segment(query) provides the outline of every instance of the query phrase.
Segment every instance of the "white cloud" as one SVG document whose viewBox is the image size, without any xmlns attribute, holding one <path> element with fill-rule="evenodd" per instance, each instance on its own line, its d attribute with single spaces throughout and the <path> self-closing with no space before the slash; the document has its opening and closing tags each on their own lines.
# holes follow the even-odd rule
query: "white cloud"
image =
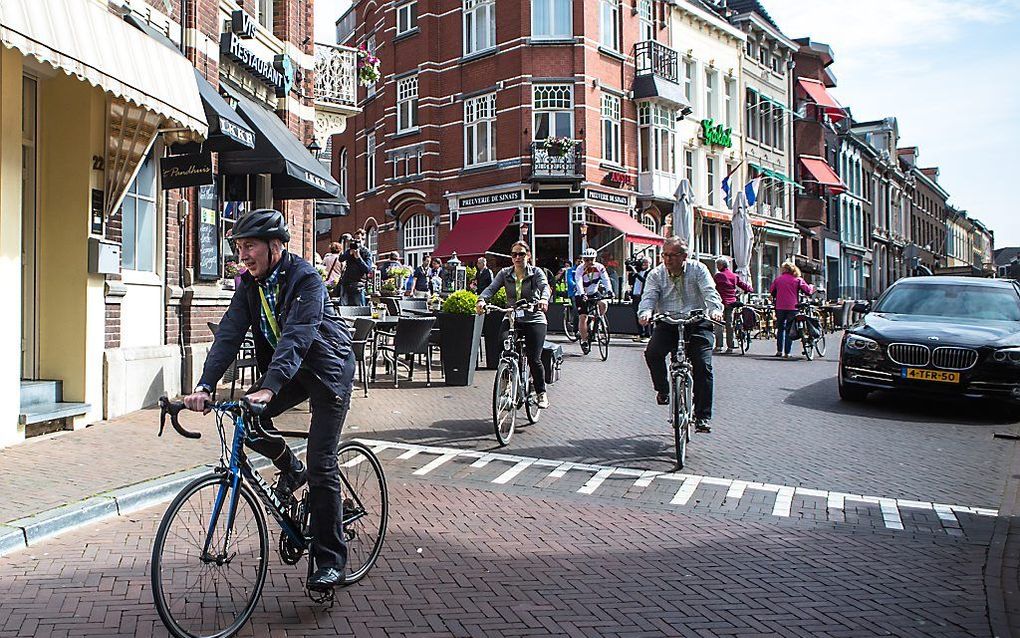
<svg viewBox="0 0 1020 638">
<path fill-rule="evenodd" d="M 1012 44 L 1020 34 L 1020 0 L 762 0 L 785 34 L 830 44 L 836 60 L 832 68 L 839 84 L 832 93 L 861 120 L 897 116 L 903 145 L 919 145 L 922 164 L 941 166 L 940 183 L 950 192 L 953 204 L 969 211 L 996 231 L 998 245 L 1020 245 L 1020 224 L 1002 192 L 1020 170 L 1014 147 L 1020 136 L 1020 91 L 1011 79 L 1020 62 L 1020 48 Z"/>
</svg>

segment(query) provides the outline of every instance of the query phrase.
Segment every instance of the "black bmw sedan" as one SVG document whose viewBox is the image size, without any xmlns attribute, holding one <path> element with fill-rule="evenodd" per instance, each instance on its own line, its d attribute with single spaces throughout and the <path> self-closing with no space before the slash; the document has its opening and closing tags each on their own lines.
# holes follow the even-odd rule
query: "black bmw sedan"
<svg viewBox="0 0 1020 638">
<path fill-rule="evenodd" d="M 879 390 L 994 399 L 1020 406 L 1020 283 L 1012 280 L 930 276 L 900 279 L 888 288 L 871 308 L 857 308 L 867 313 L 844 333 L 841 345 L 838 378 L 839 395 L 843 400 L 861 401 L 873 390 Z"/>
</svg>

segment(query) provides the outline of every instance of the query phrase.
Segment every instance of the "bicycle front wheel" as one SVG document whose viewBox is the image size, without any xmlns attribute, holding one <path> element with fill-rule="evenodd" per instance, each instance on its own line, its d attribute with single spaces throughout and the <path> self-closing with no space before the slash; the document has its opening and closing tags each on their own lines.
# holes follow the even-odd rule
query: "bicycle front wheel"
<svg viewBox="0 0 1020 638">
<path fill-rule="evenodd" d="M 517 382 L 516 378 L 517 372 L 513 364 L 504 360 L 499 363 L 494 381 L 492 405 L 493 423 L 496 436 L 501 446 L 506 446 L 512 437 L 514 432 L 517 408 Z"/>
<path fill-rule="evenodd" d="M 685 467 L 688 436 L 686 429 L 687 418 L 684 403 L 684 394 L 679 378 L 674 376 L 671 380 L 670 394 L 671 424 L 673 428 L 675 449 L 675 458 L 678 470 Z"/>
<path fill-rule="evenodd" d="M 600 355 L 602 361 L 606 361 L 608 357 L 610 336 L 606 319 L 602 318 L 597 324 L 595 337 L 597 341 Z"/>
<path fill-rule="evenodd" d="M 577 317 L 573 304 L 564 304 L 563 313 L 563 323 L 564 333 L 571 342 L 576 342 L 578 338 L 577 327 L 576 329 Z"/>
<path fill-rule="evenodd" d="M 265 515 L 250 488 L 244 483 L 239 483 L 239 492 L 232 489 L 229 477 L 221 474 L 211 474 L 197 479 L 183 489 L 169 506 L 157 531 L 152 553 L 151 576 L 154 602 L 159 616 L 171 634 L 178 638 L 225 638 L 236 633 L 253 613 L 266 579 L 268 565 L 269 543 Z M 233 520 L 229 521 L 232 508 Z"/>
<path fill-rule="evenodd" d="M 338 466 L 340 471 L 342 500 L 342 531 L 347 550 L 346 574 L 343 584 L 350 585 L 362 579 L 374 565 L 382 549 L 388 522 L 388 492 L 381 463 L 371 449 L 359 442 L 349 441 L 342 444 L 338 451 Z"/>
<path fill-rule="evenodd" d="M 825 335 L 821 334 L 814 342 L 814 349 L 817 353 L 819 357 L 825 357 L 826 347 Z"/>
<path fill-rule="evenodd" d="M 737 328 L 735 336 L 736 340 L 738 343 L 741 355 L 745 354 L 749 348 L 750 344 L 750 332 L 742 328 Z"/>
</svg>

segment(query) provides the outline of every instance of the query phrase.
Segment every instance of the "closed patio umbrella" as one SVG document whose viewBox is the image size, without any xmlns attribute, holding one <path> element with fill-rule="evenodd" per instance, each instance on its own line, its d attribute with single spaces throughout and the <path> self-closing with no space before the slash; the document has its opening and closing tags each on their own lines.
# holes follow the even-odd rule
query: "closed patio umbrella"
<svg viewBox="0 0 1020 638">
<path fill-rule="evenodd" d="M 692 187 L 687 179 L 682 179 L 679 184 L 674 194 L 675 198 L 672 215 L 674 227 L 673 231 L 675 235 L 686 241 L 689 251 L 694 254 L 694 195 Z"/>
<path fill-rule="evenodd" d="M 750 266 L 753 243 L 753 232 L 749 215 L 747 199 L 743 191 L 738 191 L 735 197 L 732 221 L 732 246 L 734 266 L 734 271 L 745 281 L 750 281 Z"/>
</svg>

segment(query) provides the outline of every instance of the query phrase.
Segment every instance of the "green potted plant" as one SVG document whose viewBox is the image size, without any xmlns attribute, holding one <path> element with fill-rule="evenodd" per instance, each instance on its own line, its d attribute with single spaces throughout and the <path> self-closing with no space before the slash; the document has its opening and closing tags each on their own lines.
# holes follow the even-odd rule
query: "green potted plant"
<svg viewBox="0 0 1020 638">
<path fill-rule="evenodd" d="M 568 153 L 575 145 L 576 141 L 567 137 L 549 137 L 544 142 L 544 147 L 550 156 L 562 157 Z"/>
<path fill-rule="evenodd" d="M 470 386 L 473 382 L 476 362 L 478 357 L 483 317 L 476 313 L 477 295 L 469 291 L 463 290 L 451 294 L 443 303 L 440 311 L 437 315 L 437 323 L 440 333 L 440 348 L 444 370 L 445 384 L 453 386 Z"/>
<path fill-rule="evenodd" d="M 389 269 L 388 274 L 390 278 L 394 279 L 395 287 L 397 291 L 402 290 L 405 279 L 412 274 L 411 268 L 404 266 L 396 266 Z"/>
<path fill-rule="evenodd" d="M 384 280 L 380 287 L 381 295 L 386 296 L 393 296 L 398 294 L 398 289 L 395 281 L 393 278 L 389 278 Z"/>
<path fill-rule="evenodd" d="M 496 312 L 490 312 L 485 315 L 482 334 L 484 338 L 485 348 L 485 369 L 493 369 L 497 368 L 503 345 L 501 337 L 504 314 Z M 507 303 L 506 288 L 500 287 L 488 302 L 493 305 L 505 308 Z"/>
</svg>

